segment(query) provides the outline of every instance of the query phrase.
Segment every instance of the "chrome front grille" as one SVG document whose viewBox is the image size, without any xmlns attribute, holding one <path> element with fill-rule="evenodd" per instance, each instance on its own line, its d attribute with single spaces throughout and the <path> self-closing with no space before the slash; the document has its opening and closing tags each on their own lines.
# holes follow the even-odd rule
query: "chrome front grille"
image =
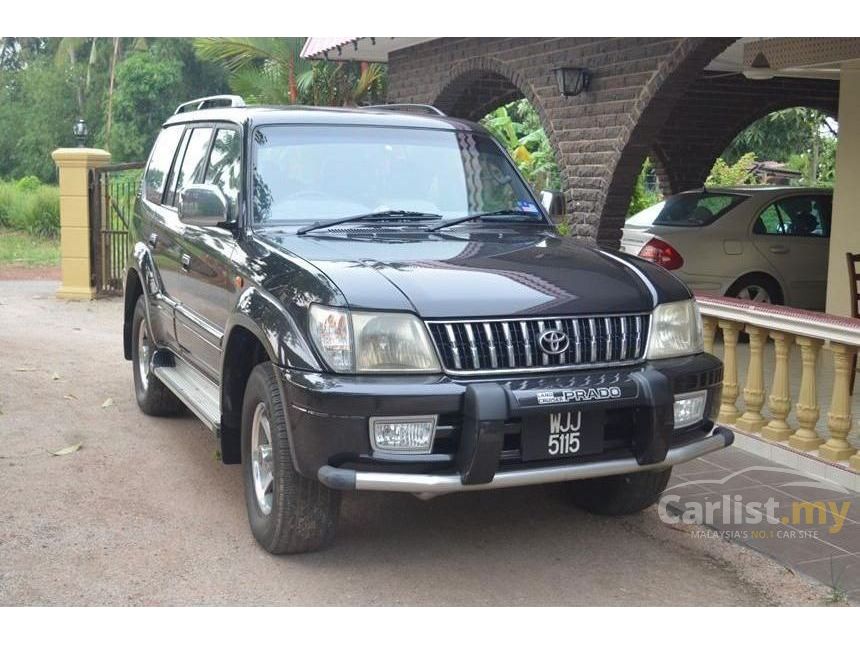
<svg viewBox="0 0 860 645">
<path fill-rule="evenodd" d="M 451 373 L 470 374 L 501 372 L 538 372 L 638 362 L 644 356 L 648 330 L 649 314 L 629 314 L 625 315 L 539 318 L 500 320 L 427 321 L 427 325 L 446 371 Z M 552 353 L 552 343 L 548 343 L 550 331 L 562 332 L 561 340 Z M 567 338 L 567 348 L 562 346 Z"/>
</svg>

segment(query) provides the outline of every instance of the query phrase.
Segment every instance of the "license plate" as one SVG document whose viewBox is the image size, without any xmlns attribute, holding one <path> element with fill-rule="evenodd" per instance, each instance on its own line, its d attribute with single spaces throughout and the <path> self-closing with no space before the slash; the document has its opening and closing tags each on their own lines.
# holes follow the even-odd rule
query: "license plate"
<svg viewBox="0 0 860 645">
<path fill-rule="evenodd" d="M 605 416 L 604 410 L 589 410 L 573 409 L 525 418 L 521 439 L 522 460 L 545 460 L 600 453 L 603 448 L 603 431 Z"/>
</svg>

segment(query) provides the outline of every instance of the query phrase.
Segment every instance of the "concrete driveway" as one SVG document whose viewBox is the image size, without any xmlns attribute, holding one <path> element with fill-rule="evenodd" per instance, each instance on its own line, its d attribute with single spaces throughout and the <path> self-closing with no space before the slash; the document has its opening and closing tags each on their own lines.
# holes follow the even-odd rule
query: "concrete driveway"
<svg viewBox="0 0 860 645">
<path fill-rule="evenodd" d="M 38 604 L 153 605 L 175 604 L 372 605 L 406 604 L 455 605 L 747 605 L 824 603 L 826 589 L 791 573 L 761 555 L 717 539 L 701 538 L 663 524 L 654 509 L 628 519 L 592 517 L 570 505 L 561 486 L 455 495 L 423 502 L 408 495 L 377 494 L 346 495 L 337 542 L 327 551 L 294 557 L 272 557 L 257 546 L 247 526 L 239 466 L 223 466 L 215 460 L 216 441 L 193 416 L 159 420 L 142 415 L 134 402 L 130 364 L 122 359 L 120 300 L 68 303 L 53 298 L 56 282 L 0 282 L 0 605 Z M 71 455 L 53 456 L 48 452 L 81 442 L 82 448 Z"/>
</svg>

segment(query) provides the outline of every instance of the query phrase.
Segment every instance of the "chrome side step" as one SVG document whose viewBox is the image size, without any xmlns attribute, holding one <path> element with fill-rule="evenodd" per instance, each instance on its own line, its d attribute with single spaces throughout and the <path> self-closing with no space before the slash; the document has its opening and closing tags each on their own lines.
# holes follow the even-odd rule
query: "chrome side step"
<svg viewBox="0 0 860 645">
<path fill-rule="evenodd" d="M 153 368 L 155 375 L 217 436 L 220 430 L 220 393 L 218 385 L 206 377 L 198 370 L 178 357 L 173 356 L 173 365 L 160 365 Z"/>
</svg>

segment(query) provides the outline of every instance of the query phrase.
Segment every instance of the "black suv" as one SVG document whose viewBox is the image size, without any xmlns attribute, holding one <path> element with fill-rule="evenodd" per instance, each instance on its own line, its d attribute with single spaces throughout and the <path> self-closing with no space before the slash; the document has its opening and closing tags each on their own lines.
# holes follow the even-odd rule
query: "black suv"
<svg viewBox="0 0 860 645">
<path fill-rule="evenodd" d="M 381 106 L 366 108 L 245 107 L 240 98 L 227 96 L 201 99 L 182 105 L 162 128 L 147 163 L 131 227 L 133 247 L 125 277 L 124 349 L 133 366 L 137 402 L 147 415 L 171 414 L 184 404 L 217 435 L 224 463 L 242 463 L 250 528 L 263 547 L 276 554 L 319 549 L 334 537 L 342 490 L 403 491 L 427 498 L 446 493 L 566 481 L 574 502 L 599 514 L 636 512 L 654 503 L 665 487 L 673 465 L 730 445 L 733 434 L 713 422 L 723 374 L 720 360 L 703 352 L 700 316 L 690 291 L 667 271 L 634 257 L 597 250 L 558 235 L 548 215 L 564 201 L 558 193 L 534 194 L 501 147 L 477 124 L 446 117 L 430 106 Z"/>
</svg>

